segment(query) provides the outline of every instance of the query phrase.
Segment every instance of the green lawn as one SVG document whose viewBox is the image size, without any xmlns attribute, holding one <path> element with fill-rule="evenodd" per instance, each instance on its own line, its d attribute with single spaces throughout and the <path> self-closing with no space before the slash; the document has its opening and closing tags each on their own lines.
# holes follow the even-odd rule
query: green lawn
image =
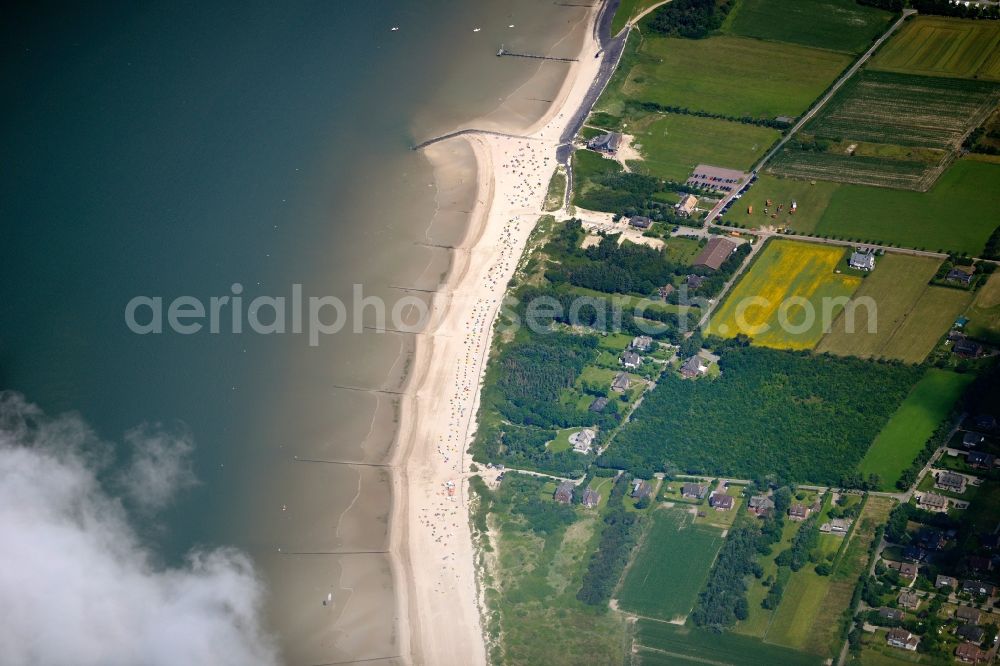
<svg viewBox="0 0 1000 666">
<path fill-rule="evenodd" d="M 964 329 L 969 336 L 995 344 L 1000 342 L 1000 273 L 996 273 L 988 279 L 986 284 L 979 289 L 974 300 L 965 315 L 970 320 Z"/>
<path fill-rule="evenodd" d="M 925 193 L 845 184 L 834 191 L 827 208 L 815 230 L 817 234 L 932 250 L 942 249 L 976 256 L 982 251 L 986 241 L 997 225 L 996 213 L 1000 208 L 1000 164 L 970 160 L 959 160 L 943 174 L 931 190 Z"/>
<path fill-rule="evenodd" d="M 724 633 L 648 620 L 639 620 L 636 625 L 635 644 L 659 651 L 656 658 L 660 661 L 647 661 L 643 656 L 642 663 L 682 664 L 695 663 L 723 666 L 742 666 L 750 664 L 780 664 L 784 666 L 819 666 L 823 660 L 817 656 L 779 646 L 767 644 L 760 640 L 730 632 Z"/>
<path fill-rule="evenodd" d="M 724 218 L 729 222 L 749 228 L 768 226 L 793 229 L 804 234 L 813 233 L 826 210 L 834 193 L 842 185 L 827 181 L 810 181 L 774 176 L 766 173 L 761 175 L 739 202 L 734 204 Z M 791 212 L 791 201 L 798 203 L 795 212 Z M 781 212 L 776 211 L 779 204 L 783 206 Z M 768 199 L 773 203 L 767 207 Z"/>
<path fill-rule="evenodd" d="M 648 30 L 641 40 L 631 40 L 622 63 L 594 110 L 621 118 L 627 99 L 691 108 L 736 117 L 747 115 L 760 118 L 771 118 L 782 115 L 797 116 L 804 112 L 851 62 L 849 55 L 790 44 L 782 44 L 741 37 L 719 36 L 696 40 L 654 37 Z"/>
<path fill-rule="evenodd" d="M 669 114 L 651 117 L 652 122 L 634 126 L 631 130 L 640 146 L 640 151 L 643 157 L 640 169 L 650 174 L 665 179 L 683 182 L 697 164 L 704 163 L 748 171 L 754 164 L 781 135 L 777 130 L 752 125 L 692 116 Z"/>
<path fill-rule="evenodd" d="M 807 645 L 817 617 L 820 613 L 830 585 L 830 578 L 817 575 L 808 564 L 802 569 L 792 574 L 785 589 L 780 603 L 768 630 L 766 639 L 768 642 L 802 649 Z"/>
<path fill-rule="evenodd" d="M 653 524 L 640 550 L 635 554 L 618 596 L 619 608 L 642 616 L 669 620 L 689 614 L 723 540 L 720 531 L 709 527 L 693 525 L 690 513 L 682 509 L 660 509 L 652 514 Z"/>
<path fill-rule="evenodd" d="M 637 15 L 647 8 L 662 0 L 621 0 L 611 24 L 611 34 L 616 35 L 625 25 L 631 18 Z"/>
<path fill-rule="evenodd" d="M 939 423 L 947 417 L 952 407 L 972 379 L 972 375 L 931 368 L 914 388 L 878 435 L 859 465 L 859 469 L 864 475 L 877 474 L 882 480 L 882 487 L 886 490 L 895 490 L 895 483 L 922 448 Z"/>
<path fill-rule="evenodd" d="M 859 53 L 865 50 L 875 38 L 886 30 L 892 17 L 891 13 L 858 4 L 855 0 L 756 0 L 752 2 L 738 3 L 723 28 L 731 34 L 768 40 L 790 42 L 807 46 L 854 53 Z"/>
</svg>

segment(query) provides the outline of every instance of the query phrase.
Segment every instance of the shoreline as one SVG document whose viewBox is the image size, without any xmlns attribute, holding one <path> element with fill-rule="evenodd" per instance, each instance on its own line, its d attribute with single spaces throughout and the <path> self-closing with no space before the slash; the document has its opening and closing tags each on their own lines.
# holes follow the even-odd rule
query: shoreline
<svg viewBox="0 0 1000 666">
<path fill-rule="evenodd" d="M 601 70 L 599 20 L 607 5 L 602 1 L 586 12 L 583 42 L 554 99 L 543 115 L 518 136 L 468 133 L 424 149 L 433 166 L 445 156 L 452 141 L 461 140 L 471 146 L 477 165 L 476 201 L 463 240 L 452 254 L 452 265 L 443 284 L 433 296 L 430 321 L 417 339 L 412 370 L 404 388 L 397 441 L 391 463 L 394 470 L 389 553 L 396 594 L 396 639 L 402 656 L 412 663 L 445 664 L 487 664 L 486 639 L 481 624 L 480 592 L 468 512 L 469 447 L 476 430 L 476 414 L 497 313 L 527 239 L 541 215 L 548 183 L 556 164 L 560 138 L 577 116 Z M 455 484 L 450 496 L 447 482 Z"/>
</svg>

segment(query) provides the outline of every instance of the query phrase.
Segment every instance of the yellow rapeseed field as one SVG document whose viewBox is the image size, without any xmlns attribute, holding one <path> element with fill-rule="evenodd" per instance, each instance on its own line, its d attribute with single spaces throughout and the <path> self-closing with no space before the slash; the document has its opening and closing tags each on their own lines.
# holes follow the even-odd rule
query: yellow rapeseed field
<svg viewBox="0 0 1000 666">
<path fill-rule="evenodd" d="M 847 249 L 840 247 L 778 239 L 770 242 L 710 320 L 707 333 L 724 337 L 733 337 L 739 333 L 748 334 L 756 344 L 783 349 L 811 349 L 817 344 L 842 308 L 831 299 L 850 296 L 860 286 L 861 278 L 836 273 Z M 814 315 L 812 322 L 806 320 L 809 310 Z M 782 325 L 782 319 L 790 325 Z"/>
</svg>

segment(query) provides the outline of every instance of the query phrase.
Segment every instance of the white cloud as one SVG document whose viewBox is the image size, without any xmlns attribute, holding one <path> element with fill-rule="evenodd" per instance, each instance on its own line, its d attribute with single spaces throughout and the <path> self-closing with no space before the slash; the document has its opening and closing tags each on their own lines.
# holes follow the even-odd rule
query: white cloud
<svg viewBox="0 0 1000 666">
<path fill-rule="evenodd" d="M 260 609 L 264 591 L 247 556 L 231 548 L 191 554 L 182 568 L 160 569 L 131 527 L 122 503 L 107 494 L 97 479 L 97 471 L 108 463 L 108 450 L 76 415 L 49 419 L 14 393 L 1 393 L 0 398 L 0 596 L 4 609 L 0 628 L 3 664 L 20 665 L 207 665 L 215 666 L 277 663 L 276 651 L 261 627 Z M 149 508 L 168 502 L 172 490 L 193 480 L 187 460 L 191 440 L 159 436 L 150 430 L 129 433 L 136 453 L 130 466 L 152 491 L 138 496 Z M 167 466 L 164 476 L 156 476 L 156 465 L 161 462 Z"/>
<path fill-rule="evenodd" d="M 171 501 L 177 492 L 195 484 L 196 480 L 190 458 L 194 448 L 190 434 L 171 434 L 159 426 L 144 425 L 126 432 L 125 441 L 131 448 L 131 461 L 118 477 L 118 481 L 127 497 L 139 508 L 146 511 L 162 509 Z"/>
</svg>

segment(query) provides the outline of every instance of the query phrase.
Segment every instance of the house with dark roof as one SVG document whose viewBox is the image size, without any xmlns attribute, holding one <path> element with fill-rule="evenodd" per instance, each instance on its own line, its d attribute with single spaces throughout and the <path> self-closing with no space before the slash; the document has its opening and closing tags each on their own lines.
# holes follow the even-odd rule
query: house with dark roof
<svg viewBox="0 0 1000 666">
<path fill-rule="evenodd" d="M 637 499 L 648 498 L 652 492 L 652 486 L 647 480 L 637 479 L 633 481 L 633 488 L 630 496 Z"/>
<path fill-rule="evenodd" d="M 948 501 L 946 497 L 934 493 L 924 492 L 918 499 L 918 506 L 923 509 L 935 512 L 942 512 L 947 510 L 948 505 Z"/>
<path fill-rule="evenodd" d="M 976 429 L 984 431 L 992 431 L 997 429 L 997 419 L 991 415 L 977 415 L 972 420 L 973 425 Z"/>
<path fill-rule="evenodd" d="M 704 374 L 707 370 L 707 368 L 698 354 L 688 359 L 681 367 L 680 372 L 683 377 L 688 378 L 695 378 Z"/>
<path fill-rule="evenodd" d="M 811 509 L 803 504 L 792 504 L 789 508 L 788 513 L 789 519 L 793 521 L 803 521 L 807 519 L 811 513 Z"/>
<path fill-rule="evenodd" d="M 935 588 L 941 589 L 945 588 L 953 590 L 957 587 L 958 581 L 953 577 L 942 575 L 938 575 L 935 580 Z"/>
<path fill-rule="evenodd" d="M 633 227 L 639 229 L 646 229 L 650 228 L 652 224 L 652 220 L 648 217 L 644 216 L 633 216 L 629 218 L 629 224 Z"/>
<path fill-rule="evenodd" d="M 733 252 L 737 248 L 737 244 L 725 238 L 719 236 L 715 236 L 710 239 L 706 245 L 693 261 L 692 265 L 696 267 L 702 267 L 714 270 L 718 270 L 722 264 Z"/>
<path fill-rule="evenodd" d="M 702 499 L 705 495 L 708 489 L 707 485 L 687 482 L 681 486 L 681 493 L 682 497 L 694 499 Z"/>
<path fill-rule="evenodd" d="M 572 503 L 574 487 L 574 484 L 570 481 L 563 481 L 558 486 L 554 494 L 555 501 L 566 504 Z"/>
<path fill-rule="evenodd" d="M 850 267 L 857 270 L 870 271 L 874 269 L 875 265 L 875 256 L 871 252 L 863 251 L 856 251 L 852 253 L 848 263 Z"/>
<path fill-rule="evenodd" d="M 591 412 L 598 413 L 602 412 L 608 403 L 608 398 L 604 397 L 597 397 L 590 405 L 588 409 Z"/>
<path fill-rule="evenodd" d="M 986 582 L 971 579 L 962 581 L 961 592 L 976 596 L 992 597 L 994 595 L 995 589 L 994 585 Z"/>
<path fill-rule="evenodd" d="M 969 623 L 961 626 L 956 630 L 956 635 L 970 642 L 977 643 L 981 643 L 985 635 L 985 630 L 981 627 L 977 625 Z"/>
<path fill-rule="evenodd" d="M 588 488 L 584 492 L 582 500 L 583 505 L 588 508 L 592 508 L 598 505 L 601 499 L 601 495 L 593 489 Z"/>
<path fill-rule="evenodd" d="M 980 555 L 973 555 L 968 557 L 967 562 L 969 568 L 975 571 L 983 572 L 986 571 L 991 571 L 993 568 L 993 563 L 991 559 Z"/>
<path fill-rule="evenodd" d="M 917 564 L 909 562 L 888 562 L 887 565 L 889 568 L 897 570 L 901 579 L 911 581 L 915 579 L 919 571 L 919 567 Z"/>
<path fill-rule="evenodd" d="M 996 459 L 994 455 L 983 452 L 971 451 L 966 454 L 966 462 L 971 466 L 980 469 L 990 469 L 995 465 Z"/>
<path fill-rule="evenodd" d="M 982 548 L 990 551 L 997 550 L 1000 546 L 1000 534 L 992 533 L 984 533 L 979 535 L 979 541 Z"/>
<path fill-rule="evenodd" d="M 686 278 L 686 283 L 689 289 L 693 290 L 699 288 L 703 283 L 705 281 L 705 277 L 703 276 L 693 274 L 689 274 Z"/>
<path fill-rule="evenodd" d="M 956 266 L 949 271 L 945 276 L 945 280 L 967 286 L 971 283 L 974 273 L 974 267 L 958 267 Z"/>
<path fill-rule="evenodd" d="M 901 628 L 894 628 L 889 630 L 886 636 L 886 641 L 889 646 L 910 651 L 915 651 L 919 643 L 919 639 L 906 630 Z"/>
<path fill-rule="evenodd" d="M 765 495 L 757 495 L 751 497 L 748 503 L 748 511 L 758 517 L 763 517 L 769 515 L 775 507 L 773 500 L 769 497 Z"/>
<path fill-rule="evenodd" d="M 977 608 L 970 606 L 959 606 L 955 612 L 955 619 L 963 623 L 967 623 L 978 624 L 981 617 L 981 611 Z"/>
<path fill-rule="evenodd" d="M 985 435 L 979 432 L 973 431 L 967 431 L 963 436 L 963 446 L 966 448 L 974 448 L 985 442 Z"/>
<path fill-rule="evenodd" d="M 612 155 L 616 153 L 621 144 L 622 134 L 617 132 L 609 132 L 594 137 L 588 141 L 587 146 L 590 149 Z"/>
<path fill-rule="evenodd" d="M 968 358 L 977 358 L 982 352 L 982 346 L 974 341 L 965 338 L 954 343 L 953 352 L 958 355 Z"/>
<path fill-rule="evenodd" d="M 903 553 L 903 557 L 908 560 L 916 562 L 924 561 L 927 557 L 927 551 L 917 545 L 911 544 L 904 549 Z"/>
<path fill-rule="evenodd" d="M 900 593 L 898 597 L 898 604 L 902 607 L 912 611 L 919 608 L 921 600 L 916 591 L 910 588 L 905 588 Z"/>
<path fill-rule="evenodd" d="M 977 644 L 966 642 L 956 646 L 955 653 L 956 660 L 964 663 L 975 664 L 987 661 L 989 657 L 988 653 L 983 651 Z"/>
<path fill-rule="evenodd" d="M 623 393 L 629 389 L 630 385 L 630 380 L 627 374 L 623 372 L 619 372 L 614 378 L 611 386 L 612 390 L 621 393 Z"/>
<path fill-rule="evenodd" d="M 916 541 L 921 547 L 931 550 L 941 550 L 947 543 L 948 539 L 942 531 L 931 527 L 923 527 L 917 532 Z"/>
<path fill-rule="evenodd" d="M 723 492 L 714 492 L 709 499 L 709 505 L 717 511 L 727 511 L 732 509 L 734 505 L 734 498 Z"/>
<path fill-rule="evenodd" d="M 881 620 L 888 622 L 898 622 L 902 621 L 904 616 L 903 612 L 897 609 L 886 607 L 881 607 L 878 611 L 878 615 Z"/>
<path fill-rule="evenodd" d="M 952 472 L 939 472 L 936 477 L 934 487 L 940 489 L 950 492 L 961 494 L 965 492 L 967 480 L 965 476 Z"/>
</svg>

